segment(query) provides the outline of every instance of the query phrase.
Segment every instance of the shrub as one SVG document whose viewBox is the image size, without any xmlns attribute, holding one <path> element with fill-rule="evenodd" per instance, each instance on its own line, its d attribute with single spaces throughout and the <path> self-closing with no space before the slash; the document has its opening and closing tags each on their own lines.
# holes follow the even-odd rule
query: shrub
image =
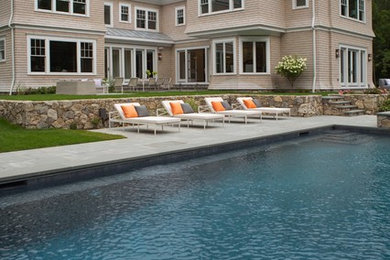
<svg viewBox="0 0 390 260">
<path fill-rule="evenodd" d="M 382 91 L 380 89 L 376 88 L 370 88 L 366 90 L 365 89 L 364 94 L 382 94 Z"/>
<path fill-rule="evenodd" d="M 17 94 L 20 95 L 28 95 L 45 94 L 55 94 L 56 92 L 56 87 L 54 86 L 50 86 L 52 87 L 48 87 L 30 88 L 24 88 L 18 87 L 17 90 Z"/>
<path fill-rule="evenodd" d="M 275 68 L 277 73 L 278 74 L 284 77 L 289 81 L 292 88 L 294 87 L 294 83 L 299 76 L 303 73 L 307 66 L 306 63 L 307 60 L 308 59 L 289 55 L 291 56 L 284 56 L 282 59 Z"/>
<path fill-rule="evenodd" d="M 388 97 L 387 100 L 386 100 L 382 103 L 380 104 L 379 109 L 380 112 L 390 111 L 390 97 Z"/>
</svg>

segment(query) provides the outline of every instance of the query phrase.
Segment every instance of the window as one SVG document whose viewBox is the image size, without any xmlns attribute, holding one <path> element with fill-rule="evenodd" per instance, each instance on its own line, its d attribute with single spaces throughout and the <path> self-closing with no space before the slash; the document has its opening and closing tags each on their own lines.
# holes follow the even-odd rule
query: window
<svg viewBox="0 0 390 260">
<path fill-rule="evenodd" d="M 263 37 L 253 38 L 254 37 L 240 38 L 240 73 L 269 73 L 269 68 L 269 38 Z"/>
<path fill-rule="evenodd" d="M 207 51 L 208 47 L 202 47 L 200 48 L 191 48 L 187 49 L 177 50 L 176 55 L 176 81 L 179 83 L 207 83 Z"/>
<path fill-rule="evenodd" d="M 130 16 L 131 12 L 131 8 L 130 5 L 124 4 L 120 4 L 120 20 L 121 22 L 125 22 L 129 23 L 131 22 L 131 18 Z"/>
<path fill-rule="evenodd" d="M 176 10 L 176 26 L 184 25 L 185 23 L 185 7 L 178 7 L 174 10 Z"/>
<path fill-rule="evenodd" d="M 353 47 L 340 46 L 340 82 L 342 87 L 366 87 L 367 71 L 367 66 L 366 51 L 367 50 Z"/>
<path fill-rule="evenodd" d="M 340 0 L 340 14 L 343 16 L 357 20 L 362 21 L 366 20 L 365 19 L 365 0 Z"/>
<path fill-rule="evenodd" d="M 158 26 L 157 22 L 158 18 L 158 14 L 157 11 L 152 10 L 136 9 L 136 29 L 155 30 L 153 31 L 158 30 Z"/>
<path fill-rule="evenodd" d="M 36 2 L 36 10 L 40 10 L 49 11 L 56 13 L 62 13 L 78 15 L 88 15 L 88 11 L 87 5 L 89 0 L 35 0 Z"/>
<path fill-rule="evenodd" d="M 95 59 L 95 44 L 93 41 L 71 40 L 65 40 L 54 38 L 29 38 L 29 48 L 30 52 L 29 57 L 29 72 L 34 73 L 54 73 L 58 74 L 69 73 L 73 74 L 78 73 L 94 73 Z"/>
<path fill-rule="evenodd" d="M 1 62 L 6 60 L 5 53 L 5 40 L 4 38 L 0 38 L 0 62 Z"/>
<path fill-rule="evenodd" d="M 112 12 L 112 4 L 110 3 L 105 3 L 104 6 L 104 21 L 106 26 L 112 26 L 113 24 L 113 20 L 112 22 L 113 17 Z"/>
<path fill-rule="evenodd" d="M 231 39 L 227 40 L 215 41 L 213 45 L 214 47 L 214 70 L 215 74 L 228 74 L 235 73 L 235 40 Z"/>
<path fill-rule="evenodd" d="M 243 0 L 198 0 L 199 2 L 199 13 L 202 14 L 206 14 L 210 13 L 228 11 L 232 11 L 235 9 L 239 9 L 243 8 Z"/>
<path fill-rule="evenodd" d="M 309 0 L 293 0 L 293 9 L 307 8 L 309 6 L 308 1 Z"/>
</svg>

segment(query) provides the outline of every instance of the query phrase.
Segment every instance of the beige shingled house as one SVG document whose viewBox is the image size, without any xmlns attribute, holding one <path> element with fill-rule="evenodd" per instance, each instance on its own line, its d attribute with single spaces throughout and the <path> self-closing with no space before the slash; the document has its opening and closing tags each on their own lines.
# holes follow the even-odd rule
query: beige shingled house
<svg viewBox="0 0 390 260">
<path fill-rule="evenodd" d="M 276 75 L 274 67 L 284 55 L 297 55 L 307 58 L 308 68 L 295 85 L 300 88 L 317 90 L 372 87 L 372 43 L 374 35 L 372 28 L 371 0 L 160 0 L 0 0 L 0 92 L 13 92 L 19 87 L 31 87 L 50 86 L 63 79 L 95 79 L 123 77 L 128 80 L 132 77 L 146 78 L 146 70 L 158 72 L 158 77 L 171 77 L 174 84 L 202 86 L 212 89 L 258 89 L 289 88 L 288 81 Z"/>
</svg>

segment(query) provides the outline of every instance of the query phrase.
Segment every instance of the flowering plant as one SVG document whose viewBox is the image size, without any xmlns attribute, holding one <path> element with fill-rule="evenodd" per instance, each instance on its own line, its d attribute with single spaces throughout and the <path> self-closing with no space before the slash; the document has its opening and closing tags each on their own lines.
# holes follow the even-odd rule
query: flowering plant
<svg viewBox="0 0 390 260">
<path fill-rule="evenodd" d="M 287 78 L 288 82 L 289 81 L 292 88 L 294 87 L 294 83 L 297 78 L 301 75 L 306 68 L 307 67 L 306 63 L 307 59 L 305 58 L 298 57 L 289 55 L 290 56 L 284 56 L 282 59 L 275 68 L 277 73 L 278 74 L 282 76 Z"/>
</svg>

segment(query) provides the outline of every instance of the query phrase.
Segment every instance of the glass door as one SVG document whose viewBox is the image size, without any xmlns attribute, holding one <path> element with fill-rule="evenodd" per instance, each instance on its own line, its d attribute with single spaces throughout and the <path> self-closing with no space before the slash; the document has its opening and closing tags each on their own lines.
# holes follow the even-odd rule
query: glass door
<svg viewBox="0 0 390 260">
<path fill-rule="evenodd" d="M 121 76 L 120 67 L 121 69 L 121 50 L 119 49 L 112 49 L 112 76 L 113 78 L 117 78 Z"/>
<path fill-rule="evenodd" d="M 124 78 L 127 80 L 131 78 L 132 76 L 132 50 L 130 49 L 125 49 L 124 52 Z"/>
<path fill-rule="evenodd" d="M 193 49 L 181 50 L 177 51 L 177 82 L 186 83 L 207 83 L 207 64 L 206 47 L 201 49 Z"/>
<path fill-rule="evenodd" d="M 144 71 L 144 52 L 143 50 L 136 50 L 136 69 L 136 77 L 142 79 L 143 79 L 145 74 Z"/>
<path fill-rule="evenodd" d="M 104 51 L 104 67 L 105 71 L 104 69 L 105 76 L 104 76 L 106 79 L 109 78 L 110 74 L 110 67 L 109 63 L 110 59 L 110 52 L 109 48 L 105 48 Z"/>
</svg>

